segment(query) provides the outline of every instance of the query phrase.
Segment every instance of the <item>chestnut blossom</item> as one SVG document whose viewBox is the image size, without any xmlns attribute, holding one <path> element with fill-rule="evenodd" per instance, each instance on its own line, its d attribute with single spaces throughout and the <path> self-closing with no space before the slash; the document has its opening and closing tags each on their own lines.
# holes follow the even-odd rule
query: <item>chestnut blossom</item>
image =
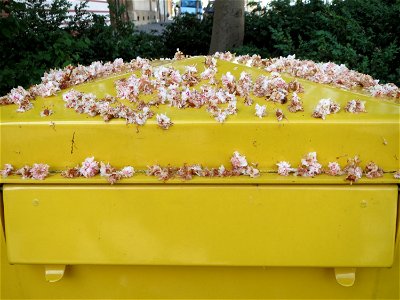
<svg viewBox="0 0 400 300">
<path fill-rule="evenodd" d="M 256 177 L 260 176 L 260 171 L 256 168 L 252 166 L 247 166 L 244 173 L 243 174 L 243 175 L 247 175 L 252 178 L 256 178 Z"/>
<path fill-rule="evenodd" d="M 47 108 L 45 108 L 42 112 L 41 110 L 40 116 L 43 117 L 49 116 L 53 114 L 53 111 Z"/>
<path fill-rule="evenodd" d="M 248 165 L 247 161 L 245 156 L 241 155 L 238 151 L 235 151 L 232 156 L 231 161 L 232 166 L 234 169 L 237 168 L 247 167 Z"/>
<path fill-rule="evenodd" d="M 236 81 L 234 76 L 229 72 L 225 73 L 227 74 L 222 75 L 221 82 L 222 80 L 222 85 L 227 89 L 229 93 L 234 94 L 236 91 Z"/>
<path fill-rule="evenodd" d="M 105 163 L 101 162 L 100 165 L 100 174 L 101 176 L 106 178 L 109 183 L 112 184 L 116 183 L 117 181 L 121 179 L 122 175 L 118 172 L 117 172 L 115 168 L 112 167 L 109 163 Z"/>
<path fill-rule="evenodd" d="M 255 109 L 255 115 L 259 117 L 259 118 L 263 118 L 262 117 L 266 116 L 266 105 L 262 105 L 262 106 L 257 103 L 256 102 Z"/>
<path fill-rule="evenodd" d="M 218 176 L 223 177 L 227 176 L 227 172 L 228 173 L 225 167 L 223 166 L 225 165 L 221 165 L 218 169 Z"/>
<path fill-rule="evenodd" d="M 383 176 L 383 170 L 377 165 L 373 162 L 369 162 L 365 168 L 364 172 L 367 178 L 378 178 Z"/>
<path fill-rule="evenodd" d="M 345 108 L 345 111 L 352 113 L 357 113 L 366 112 L 365 105 L 365 101 L 357 100 L 352 100 L 348 102 Z"/>
<path fill-rule="evenodd" d="M 272 72 L 270 78 L 262 75 L 257 78 L 254 87 L 253 92 L 256 96 L 261 97 L 265 97 L 269 100 L 283 104 L 287 102 L 288 89 L 289 89 L 288 85 L 278 72 Z"/>
<path fill-rule="evenodd" d="M 89 157 L 85 159 L 85 160 L 82 164 L 79 171 L 80 171 L 81 175 L 87 178 L 92 177 L 98 174 L 100 170 L 98 162 L 94 160 L 94 157 Z"/>
<path fill-rule="evenodd" d="M 191 86 L 196 85 L 199 81 L 199 79 L 197 73 L 197 68 L 194 66 L 187 66 L 185 67 L 186 71 L 182 76 L 183 84 L 186 86 Z"/>
<path fill-rule="evenodd" d="M 234 59 L 234 55 L 230 52 L 229 51 L 225 52 L 216 52 L 213 56 L 214 58 L 223 60 L 228 61 L 232 61 Z"/>
<path fill-rule="evenodd" d="M 165 181 L 174 177 L 176 172 L 176 168 L 169 168 L 171 167 L 162 168 L 161 166 L 157 165 L 151 165 L 153 166 L 148 166 L 146 173 L 149 176 L 155 176 L 160 180 Z"/>
<path fill-rule="evenodd" d="M 45 164 L 37 164 L 35 163 L 30 170 L 31 176 L 32 179 L 41 180 L 45 179 L 48 176 L 49 172 L 49 165 Z"/>
<path fill-rule="evenodd" d="M 357 181 L 361 178 L 363 173 L 361 168 L 359 165 L 361 161 L 359 160 L 358 156 L 353 157 L 355 158 L 350 158 L 347 160 L 347 164 L 343 171 L 347 174 L 346 180 L 348 180 L 352 183 Z"/>
<path fill-rule="evenodd" d="M 275 114 L 278 121 L 282 121 L 285 117 L 286 118 L 282 110 L 281 109 L 277 109 Z"/>
<path fill-rule="evenodd" d="M 330 99 L 321 99 L 317 105 L 312 115 L 315 118 L 322 118 L 323 120 L 325 119 L 327 115 L 337 113 L 340 109 L 340 105 Z"/>
<path fill-rule="evenodd" d="M 17 174 L 22 176 L 22 179 L 32 178 L 32 176 L 31 169 L 29 165 L 26 165 L 16 171 L 16 175 Z"/>
<path fill-rule="evenodd" d="M 395 84 L 391 83 L 385 84 L 384 85 L 376 83 L 376 84 L 370 87 L 369 88 L 368 90 L 372 96 L 377 97 L 387 97 L 400 98 L 400 90 Z"/>
<path fill-rule="evenodd" d="M 328 170 L 325 171 L 325 173 L 329 175 L 334 176 L 342 175 L 342 171 L 340 165 L 336 162 L 329 162 L 328 165 Z"/>
<path fill-rule="evenodd" d="M 185 54 L 184 56 L 183 52 L 180 51 L 178 47 L 175 54 L 174 53 L 174 58 L 172 59 L 177 60 L 181 60 L 185 58 Z"/>
<path fill-rule="evenodd" d="M 173 125 L 173 124 L 170 119 L 166 114 L 157 114 L 156 117 L 158 125 L 159 126 L 163 129 L 169 129 L 169 127 Z"/>
<path fill-rule="evenodd" d="M 72 168 L 68 168 L 68 169 L 61 172 L 61 176 L 67 178 L 74 178 L 79 177 L 81 176 L 80 169 L 79 165 L 77 166 Z"/>
<path fill-rule="evenodd" d="M 282 176 L 289 176 L 289 175 L 292 171 L 293 173 L 295 169 L 291 168 L 291 164 L 289 162 L 285 161 L 281 161 L 276 164 L 278 167 L 278 174 Z"/>
<path fill-rule="evenodd" d="M 4 164 L 4 168 L 1 170 L 0 171 L 0 175 L 5 178 L 6 177 L 7 177 L 11 174 L 14 169 L 14 167 L 10 164 Z"/>
<path fill-rule="evenodd" d="M 12 89 L 8 95 L 3 97 L 2 98 L 2 104 L 10 104 L 12 103 L 18 105 L 17 113 L 18 112 L 25 112 L 33 108 L 33 104 L 30 101 L 34 98 L 29 91 L 25 90 L 23 87 L 19 86 L 16 88 Z"/>
<path fill-rule="evenodd" d="M 300 93 L 304 92 L 304 89 L 300 83 L 296 80 L 289 82 L 288 87 L 289 91 L 291 91 L 296 93 Z"/>
<path fill-rule="evenodd" d="M 288 110 L 293 113 L 297 112 L 298 111 L 304 111 L 304 110 L 301 99 L 298 96 L 296 92 L 293 92 L 293 94 L 290 102 L 288 106 Z"/>
<path fill-rule="evenodd" d="M 241 96 L 247 98 L 249 98 L 250 92 L 252 90 L 253 86 L 252 80 L 250 74 L 246 72 L 242 71 L 244 72 L 241 72 L 240 77 L 237 83 L 236 89 L 236 93 Z"/>
<path fill-rule="evenodd" d="M 322 173 L 322 168 L 321 164 L 319 164 L 317 160 L 317 156 L 316 152 L 310 152 L 302 159 L 301 160 L 301 164 L 297 169 L 295 175 L 300 176 L 309 177 L 313 177 Z"/>
<path fill-rule="evenodd" d="M 134 168 L 131 166 L 126 166 L 122 168 L 119 172 L 120 173 L 122 177 L 127 178 L 129 178 L 133 176 L 135 172 Z"/>
</svg>

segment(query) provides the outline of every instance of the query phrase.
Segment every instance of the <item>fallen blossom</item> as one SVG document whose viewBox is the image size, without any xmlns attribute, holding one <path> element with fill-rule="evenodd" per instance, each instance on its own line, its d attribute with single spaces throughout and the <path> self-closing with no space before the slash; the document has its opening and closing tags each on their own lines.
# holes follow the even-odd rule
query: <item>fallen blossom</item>
<svg viewBox="0 0 400 300">
<path fill-rule="evenodd" d="M 281 161 L 276 164 L 278 167 L 278 174 L 282 176 L 289 176 L 289 175 L 292 171 L 293 173 L 295 169 L 291 168 L 291 164 L 289 162 L 285 161 Z"/>
<path fill-rule="evenodd" d="M 317 156 L 316 152 L 309 152 L 302 160 L 301 158 L 301 163 L 299 167 L 297 169 L 294 175 L 308 177 L 313 177 L 322 173 L 322 168 L 321 164 L 319 164 L 317 160 Z"/>
<path fill-rule="evenodd" d="M 100 170 L 98 162 L 94 160 L 94 157 L 89 157 L 85 159 L 85 160 L 82 164 L 79 171 L 80 171 L 81 175 L 87 178 L 92 177 L 98 174 Z"/>
<path fill-rule="evenodd" d="M 173 121 L 172 123 L 169 117 L 168 117 L 164 114 L 157 114 L 156 117 L 159 128 L 160 126 L 163 129 L 169 129 L 169 127 L 173 125 Z"/>
<path fill-rule="evenodd" d="M 383 170 L 377 165 L 373 162 L 369 162 L 366 166 L 364 172 L 367 178 L 378 178 L 383 176 Z"/>
<path fill-rule="evenodd" d="M 295 92 L 298 93 L 303 93 L 304 91 L 304 89 L 302 85 L 296 80 L 289 82 L 288 87 L 289 91 Z"/>
<path fill-rule="evenodd" d="M 225 165 L 221 165 L 218 169 L 218 176 L 222 177 L 226 177 L 229 173 L 224 166 Z"/>
<path fill-rule="evenodd" d="M 227 74 L 222 75 L 221 81 L 223 86 L 227 89 L 229 93 L 234 94 L 236 93 L 236 81 L 234 76 L 229 72 L 225 73 Z"/>
<path fill-rule="evenodd" d="M 205 63 L 204 63 L 206 67 L 211 68 L 216 68 L 217 64 L 217 62 L 215 58 L 209 55 L 205 57 Z"/>
<path fill-rule="evenodd" d="M 151 165 L 153 166 L 148 166 L 148 168 L 146 172 L 146 175 L 151 176 L 156 176 L 159 180 L 166 181 L 174 177 L 176 172 L 176 168 L 167 167 L 165 168 L 160 167 L 162 166 L 156 165 Z"/>
<path fill-rule="evenodd" d="M 245 156 L 241 155 L 238 151 L 236 151 L 233 154 L 232 158 L 231 156 L 231 162 L 232 166 L 234 169 L 237 168 L 247 167 L 248 165 L 248 163 Z"/>
<path fill-rule="evenodd" d="M 400 170 L 399 170 L 393 174 L 393 177 L 396 179 L 400 179 Z"/>
<path fill-rule="evenodd" d="M 16 175 L 17 174 L 22 176 L 22 179 L 32 178 L 32 176 L 31 169 L 29 165 L 26 165 L 16 171 Z"/>
<path fill-rule="evenodd" d="M 301 99 L 298 96 L 296 92 L 293 92 L 291 100 L 288 106 L 288 110 L 293 113 L 297 112 L 298 111 L 304 111 L 304 110 Z"/>
<path fill-rule="evenodd" d="M 79 177 L 81 176 L 80 169 L 79 165 L 77 166 L 72 168 L 68 168 L 68 169 L 61 172 L 61 176 L 67 178 L 74 178 Z"/>
<path fill-rule="evenodd" d="M 134 168 L 131 166 L 126 166 L 122 168 L 119 172 L 123 178 L 129 178 L 133 176 L 135 172 Z"/>
<path fill-rule="evenodd" d="M 181 60 L 185 58 L 185 54 L 184 56 L 183 52 L 180 51 L 178 47 L 175 54 L 174 53 L 174 58 L 172 59 L 177 60 Z"/>
<path fill-rule="evenodd" d="M 11 174 L 14 169 L 14 167 L 10 164 L 5 164 L 3 169 L 1 170 L 0 171 L 1 176 L 5 178 L 6 177 L 7 177 Z"/>
<path fill-rule="evenodd" d="M 258 104 L 256 104 L 255 107 L 255 115 L 259 117 L 260 118 L 264 117 L 265 115 L 266 117 L 266 105 L 262 105 L 262 106 Z"/>
<path fill-rule="evenodd" d="M 247 175 L 252 178 L 255 178 L 260 176 L 260 171 L 256 168 L 252 166 L 247 166 L 246 171 L 245 169 L 244 175 Z"/>
<path fill-rule="evenodd" d="M 231 52 L 227 51 L 228 52 L 217 52 L 212 56 L 215 58 L 227 61 L 231 61 L 233 60 L 235 56 Z"/>
<path fill-rule="evenodd" d="M 343 173 L 340 166 L 337 162 L 329 162 L 328 165 L 328 169 L 324 172 L 327 174 L 331 176 L 338 176 L 343 174 Z"/>
<path fill-rule="evenodd" d="M 262 97 L 266 97 L 266 99 L 271 101 L 280 103 L 282 104 L 287 102 L 288 89 L 289 89 L 288 85 L 285 80 L 281 77 L 279 73 L 273 72 L 270 77 L 267 77 L 262 75 L 257 78 L 253 88 L 253 92 L 255 96 Z"/>
<path fill-rule="evenodd" d="M 366 112 L 365 105 L 365 101 L 357 100 L 352 100 L 348 102 L 345 108 L 345 111 L 348 112 L 353 113 L 357 113 Z"/>
<path fill-rule="evenodd" d="M 103 177 L 110 175 L 114 172 L 116 171 L 109 163 L 105 163 L 101 161 L 100 164 L 100 176 L 104 176 Z"/>
<path fill-rule="evenodd" d="M 49 172 L 49 165 L 45 164 L 37 164 L 35 163 L 30 170 L 31 176 L 32 179 L 41 180 L 43 180 L 48 176 Z"/>
<path fill-rule="evenodd" d="M 346 175 L 346 180 L 348 180 L 352 183 L 357 181 L 361 178 L 363 173 L 361 168 L 359 165 L 361 162 L 358 157 L 358 156 L 353 157 L 355 158 L 350 158 L 347 160 L 347 164 L 343 171 L 344 171 L 347 176 Z"/>
<path fill-rule="evenodd" d="M 285 117 L 286 118 L 282 110 L 281 109 L 277 109 L 275 114 L 278 121 L 282 121 Z"/>
<path fill-rule="evenodd" d="M 44 110 L 40 112 L 40 116 L 43 117 L 49 116 L 53 114 L 53 111 L 47 108 L 44 109 Z"/>
<path fill-rule="evenodd" d="M 340 109 L 340 105 L 330 99 L 321 99 L 317 105 L 312 115 L 315 118 L 322 118 L 323 120 L 325 119 L 327 115 L 337 113 Z"/>
</svg>

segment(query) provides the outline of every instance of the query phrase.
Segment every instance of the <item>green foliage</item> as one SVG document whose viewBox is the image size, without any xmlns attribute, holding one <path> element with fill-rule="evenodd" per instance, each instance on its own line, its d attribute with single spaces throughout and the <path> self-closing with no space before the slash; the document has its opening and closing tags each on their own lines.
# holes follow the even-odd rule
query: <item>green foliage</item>
<svg viewBox="0 0 400 300">
<path fill-rule="evenodd" d="M 163 34 L 163 39 L 166 50 L 166 57 L 172 57 L 178 47 L 184 54 L 195 55 L 204 55 L 208 53 L 210 45 L 212 29 L 212 17 L 206 17 L 202 20 L 200 20 L 195 15 L 185 14 L 175 18 L 173 23 L 167 25 Z"/>
<path fill-rule="evenodd" d="M 331 61 L 345 64 L 350 68 L 369 74 L 384 81 L 400 84 L 400 1 L 392 0 L 335 0 L 330 4 L 322 0 L 298 1 L 292 5 L 289 0 L 274 0 L 265 8 L 258 7 L 246 17 L 244 45 L 251 45 L 255 53 L 267 53 L 273 57 L 294 54 L 299 58 L 320 61 Z"/>
<path fill-rule="evenodd" d="M 114 28 L 108 25 L 104 17 L 87 13 L 84 9 L 87 2 L 83 2 L 75 8 L 76 15 L 68 16 L 69 3 L 65 0 L 46 1 L 42 0 L 27 0 L 22 2 L 11 1 L 5 2 L 0 0 L 0 10 L 4 10 L 9 16 L 0 19 L 0 95 L 6 94 L 10 89 L 19 85 L 26 87 L 39 82 L 45 71 L 54 68 L 60 68 L 70 64 L 89 64 L 94 61 L 109 61 L 118 57 L 129 60 L 138 56 L 153 58 L 157 57 L 164 51 L 162 42 L 160 37 L 136 32 L 133 24 L 121 21 L 120 15 L 116 15 L 116 24 Z"/>
<path fill-rule="evenodd" d="M 132 23 L 124 22 L 122 16 L 126 13 L 122 8 L 115 12 L 115 26 L 108 25 L 104 17 L 88 13 L 84 10 L 86 3 L 82 3 L 75 8 L 76 14 L 72 17 L 67 15 L 71 4 L 66 0 L 47 1 L 43 0 L 26 0 L 24 1 L 0 1 L 0 9 L 8 13 L 8 17 L 0 18 L 0 95 L 6 94 L 11 88 L 21 85 L 25 87 L 38 82 L 46 70 L 63 67 L 69 64 L 89 64 L 94 61 L 109 61 L 118 57 L 129 60 L 138 56 L 150 58 L 165 57 L 172 57 L 178 48 L 186 54 L 201 55 L 208 53 L 212 30 L 212 16 L 200 20 L 192 15 L 183 15 L 174 19 L 173 23 L 167 25 L 162 36 L 140 33 L 136 31 Z M 258 54 L 264 57 L 274 57 L 283 55 L 296 54 L 297 58 L 344 63 L 349 67 L 387 82 L 393 82 L 400 86 L 400 0 L 335 0 L 329 4 L 321 0 L 296 1 L 292 6 L 290 0 L 274 0 L 266 7 L 261 7 L 255 2 L 250 3 L 254 10 L 246 15 L 244 46 L 232 50 L 239 54 Z"/>
</svg>

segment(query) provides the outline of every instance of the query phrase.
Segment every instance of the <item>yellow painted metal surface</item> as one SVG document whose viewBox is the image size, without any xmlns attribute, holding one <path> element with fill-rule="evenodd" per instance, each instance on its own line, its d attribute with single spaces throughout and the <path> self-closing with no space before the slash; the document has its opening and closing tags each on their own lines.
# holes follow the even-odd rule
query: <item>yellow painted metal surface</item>
<svg viewBox="0 0 400 300">
<path fill-rule="evenodd" d="M 155 113 L 166 113 L 175 124 L 168 130 L 159 129 L 153 117 L 143 127 L 127 126 L 122 120 L 112 120 L 107 124 L 99 117 L 80 115 L 64 107 L 62 92 L 50 98 L 37 98 L 35 108 L 25 113 L 16 113 L 13 105 L 0 107 L 1 166 L 8 162 L 17 167 L 40 162 L 49 164 L 52 172 L 75 166 L 90 155 L 119 167 L 132 164 L 140 173 L 111 187 L 101 177 L 68 179 L 54 173 L 43 181 L 24 180 L 16 176 L 0 178 L 5 196 L 0 203 L 5 204 L 1 235 L 0 299 L 125 298 L 283 298 L 399 299 L 399 263 L 398 181 L 391 172 L 400 169 L 400 104 L 299 79 L 306 92 L 300 95 L 306 112 L 293 114 L 288 112 L 286 105 L 275 104 L 254 96 L 256 103 L 267 105 L 268 117 L 261 119 L 254 116 L 254 107 L 247 107 L 238 99 L 238 115 L 230 116 L 223 125 L 215 121 L 204 108 L 179 110 L 165 105 L 154 109 Z M 318 176 L 314 178 L 277 176 L 275 163 L 285 159 L 296 165 L 305 154 L 315 150 L 323 166 L 333 160 L 345 165 L 347 158 L 359 154 L 363 165 L 372 160 L 387 172 L 382 178 L 361 180 L 351 186 L 342 177 Z M 164 182 L 142 174 L 147 165 L 155 164 L 180 166 L 184 164 L 201 164 L 208 167 L 228 166 L 230 156 L 235 151 L 245 154 L 249 162 L 256 162 L 261 170 L 261 177 L 195 178 L 189 182 L 176 179 Z M 116 94 L 114 80 L 131 75 L 124 74 L 73 87 L 78 91 L 95 93 L 98 97 Z M 312 112 L 320 98 L 331 98 L 342 106 L 341 112 L 323 120 L 311 118 Z M 254 78 L 267 72 L 218 60 L 218 79 L 229 70 L 238 78 L 241 71 L 248 71 Z M 367 113 L 357 114 L 344 113 L 343 108 L 351 98 L 366 101 Z M 195 65 L 202 71 L 203 57 L 170 63 L 181 70 L 187 65 Z M 278 122 L 273 114 L 277 108 L 282 109 L 288 119 Z M 45 118 L 40 117 L 40 111 L 45 107 L 53 108 L 54 114 Z M 143 96 L 146 102 L 154 96 Z M 283 76 L 288 82 L 294 78 Z"/>
<path fill-rule="evenodd" d="M 43 186 L 7 185 L 4 189 L 4 199 L 8 256 L 11 263 L 70 264 L 124 264 L 147 265 L 214 265 L 237 266 L 313 266 L 328 267 L 391 266 L 394 251 L 397 205 L 397 186 L 228 186 L 224 185 L 206 186 L 100 186 Z"/>
<path fill-rule="evenodd" d="M 399 128 L 400 105 L 395 103 L 340 89 L 299 79 L 306 92 L 300 95 L 304 103 L 304 112 L 294 114 L 287 111 L 286 105 L 277 104 L 254 97 L 256 103 L 267 104 L 268 117 L 260 119 L 254 115 L 254 106 L 246 107 L 238 97 L 238 114 L 229 117 L 225 123 L 221 124 L 214 120 L 204 108 L 182 110 L 164 105 L 154 109 L 155 113 L 166 113 L 175 124 L 169 130 L 163 130 L 158 127 L 153 117 L 143 126 L 125 125 L 125 121 L 115 119 L 106 124 L 101 118 L 78 114 L 64 107 L 61 93 L 49 98 L 38 98 L 35 102 L 35 108 L 25 113 L 16 113 L 13 105 L 0 107 L 1 115 L 1 155 L 0 164 L 9 163 L 18 166 L 40 162 L 49 164 L 53 172 L 74 166 L 90 156 L 94 156 L 99 160 L 107 161 L 118 168 L 128 164 L 143 170 L 148 165 L 155 164 L 180 166 L 184 164 L 202 164 L 209 167 L 217 167 L 222 164 L 229 165 L 229 158 L 235 150 L 247 156 L 249 162 L 257 162 L 261 171 L 276 171 L 276 162 L 283 160 L 290 161 L 295 166 L 306 153 L 316 151 L 320 162 L 324 165 L 331 161 L 337 161 L 344 166 L 348 157 L 359 155 L 363 163 L 373 160 L 387 172 L 392 172 L 400 169 Z M 310 117 L 320 98 L 331 98 L 344 107 L 349 100 L 358 99 L 366 101 L 367 113 L 352 114 L 342 111 L 337 114 L 328 116 L 326 120 L 317 119 Z M 116 95 L 114 81 L 129 74 L 90 82 L 73 88 L 83 92 L 91 92 L 101 97 L 107 94 Z M 269 75 L 265 71 L 218 60 L 218 70 L 217 79 L 230 70 L 237 78 L 242 70 L 249 72 L 255 78 L 262 74 Z M 199 72 L 203 70 L 203 58 L 199 57 L 170 64 L 182 70 L 185 65 L 197 65 Z M 43 107 L 53 107 L 54 114 L 46 118 L 38 116 Z M 273 113 L 280 107 L 288 119 L 278 123 Z M 152 99 L 153 95 L 144 95 L 145 102 Z M 294 79 L 287 76 L 282 76 L 288 81 Z M 332 177 L 333 184 L 339 180 Z"/>
<path fill-rule="evenodd" d="M 7 259 L 4 235 L 1 233 L 1 258 L 0 287 L 1 299 L 114 299 L 173 298 L 190 299 L 194 298 L 243 299 L 253 298 L 276 299 L 400 299 L 399 256 L 398 238 L 393 266 L 388 268 L 356 268 L 356 281 L 352 287 L 344 287 L 338 284 L 335 279 L 334 269 L 330 268 L 300 267 L 240 267 L 174 266 L 139 266 L 117 265 L 67 265 L 64 277 L 58 282 L 52 283 L 46 282 L 44 273 L 45 269 L 43 265 L 10 265 Z"/>
</svg>

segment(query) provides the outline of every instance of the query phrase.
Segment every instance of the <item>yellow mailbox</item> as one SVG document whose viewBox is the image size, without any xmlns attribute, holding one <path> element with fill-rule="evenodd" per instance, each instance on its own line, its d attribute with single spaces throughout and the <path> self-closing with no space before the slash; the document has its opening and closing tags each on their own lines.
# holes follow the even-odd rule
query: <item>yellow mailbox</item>
<svg viewBox="0 0 400 300">
<path fill-rule="evenodd" d="M 132 62 L 71 68 L 48 74 L 43 83 L 25 94 L 16 90 L 1 100 L 7 105 L 0 107 L 2 189 L 1 298 L 305 298 L 399 298 L 399 181 L 400 107 L 395 99 L 372 97 L 359 87 L 351 90 L 265 70 L 267 65 L 250 66 L 214 57 L 194 57 L 182 59 L 149 62 L 138 58 Z"/>
</svg>

